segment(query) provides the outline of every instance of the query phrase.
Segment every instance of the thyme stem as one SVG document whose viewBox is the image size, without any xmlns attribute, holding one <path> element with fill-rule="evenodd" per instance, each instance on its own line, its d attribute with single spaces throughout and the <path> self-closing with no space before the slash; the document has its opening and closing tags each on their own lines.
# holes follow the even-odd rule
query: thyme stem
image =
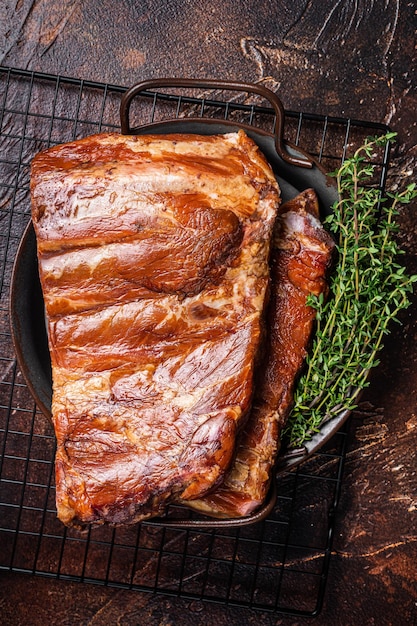
<svg viewBox="0 0 417 626">
<path fill-rule="evenodd" d="M 370 138 L 335 173 L 340 200 L 334 205 L 332 215 L 325 219 L 325 224 L 337 237 L 338 263 L 330 279 L 330 295 L 326 302 L 314 296 L 309 297 L 308 304 L 317 310 L 317 326 L 312 348 L 307 359 L 306 368 L 296 387 L 292 412 L 285 433 L 289 447 L 298 447 L 319 430 L 321 425 L 340 412 L 354 408 L 359 391 L 366 387 L 369 371 L 378 364 L 377 356 L 383 345 L 383 338 L 389 331 L 390 322 L 397 319 L 398 313 L 410 305 L 409 296 L 417 279 L 417 275 L 407 276 L 405 268 L 398 263 L 398 257 L 401 253 L 394 236 L 397 229 L 395 219 L 400 205 L 408 203 L 417 197 L 417 187 L 413 182 L 402 191 L 381 197 L 381 191 L 372 184 L 374 168 L 370 161 L 376 148 L 383 147 L 395 139 L 395 133 L 388 133 L 382 137 Z"/>
</svg>

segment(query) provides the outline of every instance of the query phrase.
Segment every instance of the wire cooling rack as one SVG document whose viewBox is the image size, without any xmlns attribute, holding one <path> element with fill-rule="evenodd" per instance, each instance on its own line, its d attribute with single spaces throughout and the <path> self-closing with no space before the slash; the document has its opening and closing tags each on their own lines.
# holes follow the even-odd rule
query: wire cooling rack
<svg viewBox="0 0 417 626">
<path fill-rule="evenodd" d="M 34 154 L 45 147 L 98 132 L 119 130 L 119 107 L 123 87 L 0 67 L 0 497 L 0 570 L 34 574 L 55 578 L 113 586 L 269 611 L 314 616 L 320 611 L 325 590 L 346 445 L 345 429 L 338 432 L 321 450 L 295 470 L 279 477 L 277 505 L 269 517 L 262 522 L 240 528 L 202 529 L 166 527 L 150 521 L 127 528 L 99 528 L 83 534 L 65 528 L 56 518 L 53 464 L 55 443 L 51 424 L 36 407 L 15 360 L 9 328 L 8 305 L 12 267 L 19 242 L 30 215 L 29 186 L 29 166 Z M 355 120 L 286 111 L 285 138 L 314 155 L 327 170 L 334 170 L 367 136 L 386 132 L 386 126 Z M 258 103 L 236 99 L 223 101 L 218 94 L 158 93 L 145 94 L 132 113 L 137 124 L 184 116 L 221 117 L 268 128 L 274 121 L 272 111 Z M 388 154 L 384 153 L 377 165 L 378 184 L 383 188 L 388 169 Z"/>
</svg>

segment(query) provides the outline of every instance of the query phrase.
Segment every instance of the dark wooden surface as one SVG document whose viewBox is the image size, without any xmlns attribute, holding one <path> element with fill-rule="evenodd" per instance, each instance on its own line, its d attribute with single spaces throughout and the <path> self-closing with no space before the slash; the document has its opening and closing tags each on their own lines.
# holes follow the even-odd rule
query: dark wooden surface
<svg viewBox="0 0 417 626">
<path fill-rule="evenodd" d="M 141 2 L 98 0 L 21 0 L 0 5 L 0 61 L 5 65 L 129 85 L 143 78 L 181 75 L 261 82 L 279 93 L 286 108 L 386 122 L 399 134 L 388 185 L 402 185 L 415 179 L 416 150 L 415 3 L 398 0 L 374 1 L 252 0 L 236 2 L 146 0 Z M 313 621 L 164 598 L 139 593 L 10 574 L 0 576 L 0 612 L 2 624 L 146 625 L 201 624 L 207 625 L 278 624 L 357 624 L 400 625 L 417 623 L 417 476 L 416 472 L 417 414 L 417 297 L 387 340 L 382 360 L 351 424 L 342 494 L 323 611 Z M 416 272 L 417 222 L 415 205 L 402 211 L 400 236 L 409 270 Z"/>
</svg>

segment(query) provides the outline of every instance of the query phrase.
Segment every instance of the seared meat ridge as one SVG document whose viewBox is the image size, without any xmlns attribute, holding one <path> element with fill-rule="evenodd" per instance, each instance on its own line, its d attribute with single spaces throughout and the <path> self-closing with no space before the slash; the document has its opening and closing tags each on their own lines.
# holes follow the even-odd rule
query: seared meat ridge
<svg viewBox="0 0 417 626">
<path fill-rule="evenodd" d="M 271 481 L 273 468 L 280 446 L 281 433 L 290 412 L 295 383 L 305 358 L 316 312 L 305 304 L 308 295 L 326 293 L 327 289 L 326 276 L 334 247 L 333 241 L 322 226 L 318 218 L 318 202 L 314 190 L 308 189 L 281 207 L 274 233 L 271 261 L 271 297 L 268 310 L 268 339 L 266 349 L 265 371 L 260 372 L 252 411 L 244 429 L 238 438 L 236 458 L 222 485 L 209 494 L 188 504 L 198 510 L 216 517 L 238 517 L 249 515 L 264 502 Z"/>
<path fill-rule="evenodd" d="M 161 513 L 169 500 L 197 498 L 219 483 L 231 462 L 238 427 L 244 422 L 252 399 L 254 366 L 260 344 L 263 312 L 269 277 L 268 262 L 272 229 L 279 203 L 279 190 L 272 171 L 257 147 L 243 132 L 219 136 L 172 135 L 166 136 L 126 136 L 103 134 L 57 146 L 39 154 L 33 161 L 31 184 L 33 221 L 37 238 L 40 275 L 45 302 L 53 376 L 53 420 L 57 439 L 56 472 L 58 517 L 66 524 L 81 526 L 92 523 L 130 523 Z"/>
</svg>

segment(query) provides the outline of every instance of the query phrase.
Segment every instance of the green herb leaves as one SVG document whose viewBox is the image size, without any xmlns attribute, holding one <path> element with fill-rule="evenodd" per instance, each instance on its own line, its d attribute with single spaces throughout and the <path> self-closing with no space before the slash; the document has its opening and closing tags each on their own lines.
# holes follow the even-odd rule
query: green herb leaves
<svg viewBox="0 0 417 626">
<path fill-rule="evenodd" d="M 397 229 L 395 219 L 400 205 L 408 203 L 417 196 L 416 184 L 410 184 L 403 192 L 389 193 L 382 197 L 379 187 L 372 184 L 374 166 L 369 163 L 375 149 L 386 146 L 395 138 L 395 133 L 388 133 L 384 136 L 370 139 L 347 160 L 335 174 L 340 198 L 333 208 L 333 212 L 324 222 L 335 238 L 338 258 L 330 281 L 330 292 L 327 300 L 310 296 L 307 303 L 317 310 L 317 325 L 314 341 L 306 362 L 306 368 L 296 387 L 292 412 L 284 434 L 290 447 L 297 447 L 310 438 L 327 421 L 342 411 L 354 408 L 359 391 L 366 386 L 369 370 L 378 364 L 377 354 L 383 345 L 383 338 L 389 331 L 390 322 L 397 319 L 398 312 L 409 305 L 409 297 L 417 276 L 407 276 L 405 268 L 397 261 L 401 253 L 394 236 Z"/>
</svg>

